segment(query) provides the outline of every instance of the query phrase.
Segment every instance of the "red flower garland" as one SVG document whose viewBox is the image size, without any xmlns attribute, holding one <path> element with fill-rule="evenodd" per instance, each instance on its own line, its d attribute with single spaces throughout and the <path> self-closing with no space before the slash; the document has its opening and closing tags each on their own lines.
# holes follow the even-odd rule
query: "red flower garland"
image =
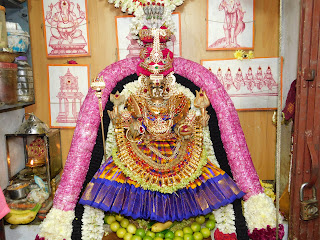
<svg viewBox="0 0 320 240">
<path fill-rule="evenodd" d="M 249 238 L 253 240 L 276 240 L 276 228 L 271 228 L 269 224 L 266 229 L 259 229 L 255 228 L 252 232 L 251 234 L 249 231 Z M 281 223 L 279 226 L 279 234 L 278 239 L 282 239 L 284 236 L 284 227 Z"/>
<path fill-rule="evenodd" d="M 225 234 L 219 231 L 221 230 L 217 229 L 216 229 L 214 233 L 214 239 L 217 240 L 237 240 L 236 234 L 235 233 L 229 234 Z"/>
</svg>

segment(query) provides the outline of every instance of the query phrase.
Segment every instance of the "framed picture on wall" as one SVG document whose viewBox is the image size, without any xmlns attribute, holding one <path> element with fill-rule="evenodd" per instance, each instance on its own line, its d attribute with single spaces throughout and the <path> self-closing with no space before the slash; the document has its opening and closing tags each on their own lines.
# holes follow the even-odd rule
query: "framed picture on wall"
<svg viewBox="0 0 320 240">
<path fill-rule="evenodd" d="M 225 50 L 248 49 L 253 49 L 254 47 L 254 0 L 207 0 L 207 50 Z"/>
<path fill-rule="evenodd" d="M 115 21 L 116 23 L 116 28 L 118 56 L 118 60 L 124 59 L 128 57 L 139 57 L 140 51 L 143 47 L 138 43 L 137 39 L 133 39 L 130 33 L 130 25 L 132 16 L 117 16 Z M 176 58 L 177 57 L 181 56 L 181 22 L 180 13 L 172 13 L 172 18 L 174 22 L 176 27 L 176 31 L 172 37 L 171 36 L 171 41 L 167 42 L 167 48 L 171 50 Z"/>
<path fill-rule="evenodd" d="M 90 76 L 89 65 L 71 64 L 67 64 L 57 65 L 49 64 L 47 67 L 49 94 L 50 123 L 50 127 L 55 128 L 75 128 L 80 108 L 87 94 L 90 82 Z"/>
<path fill-rule="evenodd" d="M 87 0 L 43 0 L 43 17 L 46 45 L 47 58 L 61 57 L 65 57 L 86 56 L 90 55 L 89 39 L 88 34 Z"/>
<path fill-rule="evenodd" d="M 261 58 L 238 60 L 234 59 L 218 60 L 201 60 L 201 64 L 215 74 L 231 98 L 237 110 L 270 110 L 277 109 L 278 88 L 281 88 L 281 97 L 282 95 L 282 59 L 275 57 L 269 58 Z"/>
</svg>

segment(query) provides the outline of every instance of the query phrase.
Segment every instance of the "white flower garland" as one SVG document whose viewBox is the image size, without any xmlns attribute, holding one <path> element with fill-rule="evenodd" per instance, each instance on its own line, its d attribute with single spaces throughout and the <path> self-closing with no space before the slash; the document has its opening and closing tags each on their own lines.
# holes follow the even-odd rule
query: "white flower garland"
<svg viewBox="0 0 320 240">
<path fill-rule="evenodd" d="M 261 193 L 251 197 L 246 201 L 245 201 L 243 205 L 244 211 L 243 211 L 247 224 L 249 231 L 252 232 L 255 228 L 260 229 L 266 229 L 269 224 L 271 228 L 276 228 L 276 209 L 273 202 L 271 198 L 269 197 L 264 193 Z M 280 214 L 279 212 L 279 219 L 280 219 L 279 223 L 282 223 L 282 218 Z"/>
<path fill-rule="evenodd" d="M 216 229 L 217 227 L 220 231 L 221 232 L 225 234 L 229 234 L 236 233 L 235 220 L 234 210 L 232 204 L 228 204 L 228 205 L 221 207 L 218 209 L 213 211 L 214 217 L 215 215 L 216 225 Z"/>
<path fill-rule="evenodd" d="M 100 240 L 103 238 L 104 232 L 104 211 L 94 208 L 90 206 L 84 206 L 84 211 L 82 219 L 82 223 L 83 223 L 81 228 L 82 230 L 82 239 L 85 240 Z"/>
<path fill-rule="evenodd" d="M 73 218 L 74 220 L 75 215 L 74 211 L 64 211 L 59 209 L 53 208 L 52 208 L 43 221 L 40 226 L 40 230 L 39 234 L 38 234 L 40 238 L 43 237 L 47 240 L 60 240 L 62 239 L 71 240 L 72 231 L 73 229 L 72 224 Z"/>
<path fill-rule="evenodd" d="M 176 31 L 174 22 L 173 21 L 171 15 L 177 6 L 183 4 L 184 0 L 139 0 L 135 1 L 131 0 L 108 0 L 109 3 L 113 3 L 116 8 L 121 8 L 121 11 L 126 12 L 129 14 L 133 14 L 136 16 L 132 20 L 130 26 L 130 32 L 134 40 L 135 39 L 139 39 L 138 35 L 143 26 L 146 25 L 148 21 L 146 20 L 142 4 L 152 4 L 153 2 L 156 4 L 164 4 L 164 10 L 162 23 L 173 33 Z"/>
</svg>

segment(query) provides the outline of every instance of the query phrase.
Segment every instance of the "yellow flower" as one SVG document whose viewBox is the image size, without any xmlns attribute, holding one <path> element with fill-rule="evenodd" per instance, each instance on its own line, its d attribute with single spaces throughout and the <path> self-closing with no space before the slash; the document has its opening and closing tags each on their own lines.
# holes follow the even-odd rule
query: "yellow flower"
<svg viewBox="0 0 320 240">
<path fill-rule="evenodd" d="M 242 50 L 238 50 L 234 53 L 234 57 L 239 60 L 243 60 L 244 54 L 245 52 Z"/>
<path fill-rule="evenodd" d="M 254 58 L 254 54 L 253 51 L 250 50 L 247 55 L 247 58 L 250 59 Z"/>
</svg>

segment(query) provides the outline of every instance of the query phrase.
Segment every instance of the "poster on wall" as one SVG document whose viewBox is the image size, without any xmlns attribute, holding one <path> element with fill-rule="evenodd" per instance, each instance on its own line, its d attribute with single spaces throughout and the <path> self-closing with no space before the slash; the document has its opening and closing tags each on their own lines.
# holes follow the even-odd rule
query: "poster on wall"
<svg viewBox="0 0 320 240">
<path fill-rule="evenodd" d="M 43 0 L 43 19 L 45 28 L 44 29 L 45 33 L 47 57 L 49 58 L 60 57 L 65 57 L 86 56 L 90 55 L 88 31 L 87 0 Z"/>
<path fill-rule="evenodd" d="M 225 50 L 248 49 L 253 49 L 254 45 L 254 0 L 207 0 L 207 50 Z"/>
<path fill-rule="evenodd" d="M 139 57 L 140 51 L 143 47 L 138 43 L 137 39 L 133 39 L 130 33 L 130 25 L 132 16 L 120 16 L 116 18 L 116 25 L 117 41 L 118 57 L 118 61 L 130 57 Z M 176 27 L 176 31 L 169 42 L 167 42 L 167 48 L 172 51 L 175 57 L 181 57 L 181 24 L 180 13 L 173 13 L 172 18 L 174 22 Z"/>
<path fill-rule="evenodd" d="M 80 108 L 87 94 L 90 82 L 89 69 L 89 65 L 70 64 L 56 65 L 48 64 L 48 75 L 49 97 L 50 121 L 50 127 L 57 128 L 75 128 Z"/>
<path fill-rule="evenodd" d="M 277 104 L 278 88 L 281 87 L 281 96 L 282 94 L 282 61 L 281 64 L 281 70 L 279 64 L 280 58 L 275 57 L 273 58 L 261 58 L 238 60 L 233 59 L 221 60 L 202 60 L 201 64 L 215 74 L 226 90 L 231 98 L 237 110 L 268 110 L 277 109 Z"/>
</svg>

